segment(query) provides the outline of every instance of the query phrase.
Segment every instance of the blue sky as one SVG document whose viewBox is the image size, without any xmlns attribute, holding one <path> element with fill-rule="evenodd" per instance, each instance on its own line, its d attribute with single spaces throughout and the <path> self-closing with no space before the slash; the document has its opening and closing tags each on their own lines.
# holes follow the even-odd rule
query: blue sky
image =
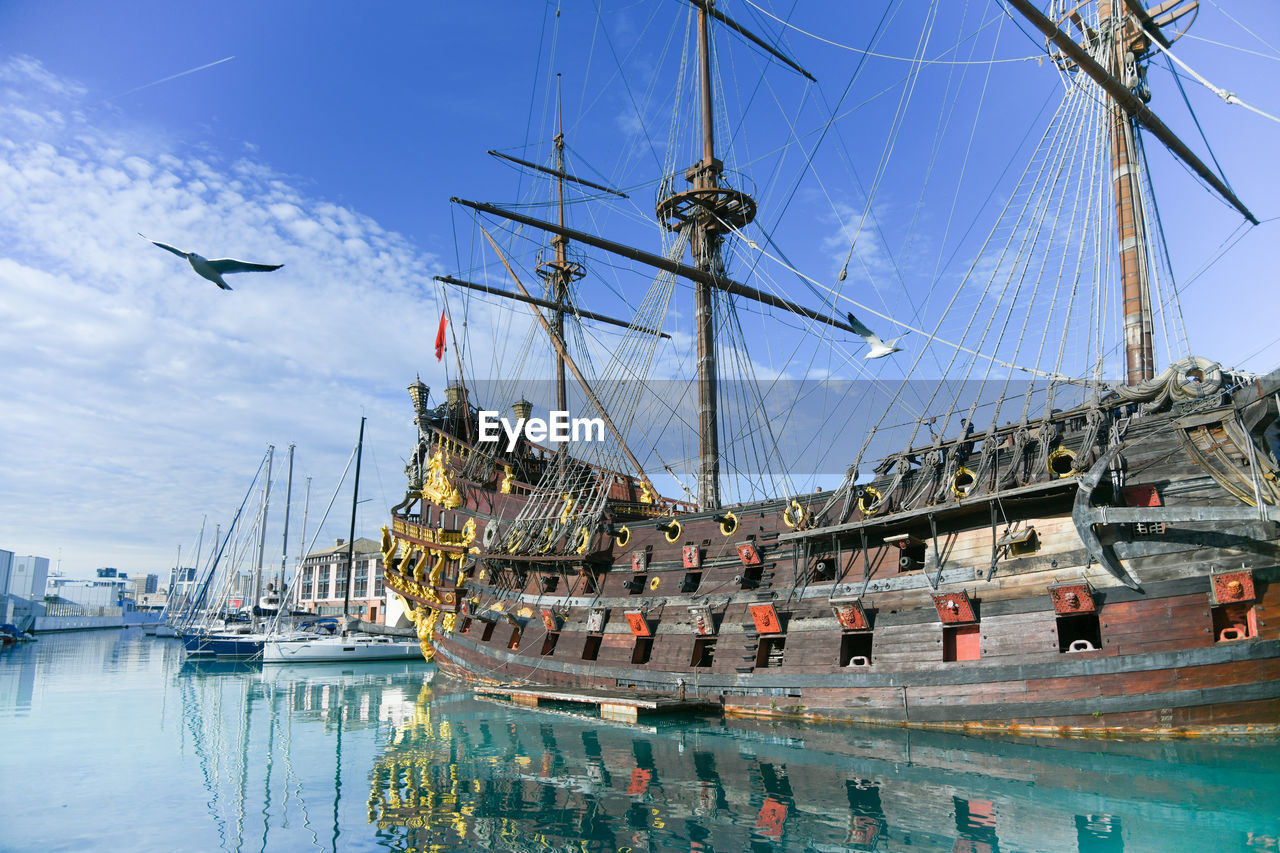
<svg viewBox="0 0 1280 853">
<path fill-rule="evenodd" d="M 8 1 L 0 5 L 0 352 L 5 417 L 0 425 L 0 548 L 61 559 L 64 572 L 80 576 L 101 565 L 165 574 L 179 543 L 188 552 L 203 515 L 226 524 L 268 443 L 299 446 L 294 494 L 313 476 L 312 508 L 328 499 L 365 413 L 369 420 L 360 532 L 370 536 L 401 496 L 401 464 L 412 437 L 405 386 L 418 374 L 437 392 L 447 377 L 430 352 L 442 302 L 432 274 L 493 275 L 469 215 L 448 203 L 449 196 L 531 204 L 545 198 L 545 186 L 484 154 L 491 147 L 544 163 L 553 131 L 554 73 L 561 72 L 572 170 L 632 193 L 625 204 L 574 194 L 571 224 L 659 251 L 651 204 L 667 153 L 680 170 L 694 158 L 669 109 L 687 17 L 678 0 L 574 2 L 485 4 L 119 3 Z M 749 174 L 762 204 L 754 240 L 765 252 L 733 255 L 733 275 L 812 306 L 824 291 L 803 286 L 777 258 L 831 287 L 862 221 L 845 294 L 885 316 L 928 327 L 1012 189 L 1011 178 L 1062 91 L 1061 80 L 1028 36 L 993 3 L 945 4 L 922 55 L 942 61 L 908 75 L 928 9 L 922 4 L 782 4 L 736 0 L 718 5 L 784 47 L 819 77 L 815 87 L 723 32 L 716 37 L 726 107 L 717 134 L 728 168 Z M 1268 371 L 1280 360 L 1274 274 L 1280 263 L 1275 217 L 1280 216 L 1280 126 L 1184 81 L 1216 157 L 1263 224 L 1232 245 L 1239 221 L 1152 142 L 1149 151 L 1193 350 L 1247 370 Z M 1280 111 L 1280 9 L 1267 0 L 1205 2 L 1195 28 L 1174 50 L 1207 78 L 1274 116 Z M 743 329 L 757 375 L 897 380 L 912 362 L 901 357 L 863 364 L 856 345 L 824 350 L 787 319 L 743 307 Z M 465 312 L 470 355 L 528 364 L 530 382 L 547 360 L 520 353 L 530 320 L 507 305 L 449 294 L 458 332 Z M 579 296 L 589 308 L 628 317 L 648 283 L 594 253 Z M 286 265 L 277 273 L 234 275 L 225 294 L 135 233 L 204 253 Z M 1203 156 L 1206 150 L 1166 72 L 1152 72 L 1153 108 Z M 660 371 L 673 376 L 689 365 L 688 289 L 680 288 L 668 319 L 672 350 L 659 352 Z M 530 270 L 538 240 L 498 227 L 513 257 Z M 917 87 L 891 149 L 889 133 L 909 80 Z M 947 347 L 919 365 L 920 375 L 945 373 Z M 319 544 L 346 534 L 345 509 L 327 524 Z M 600 330 L 592 343 L 599 361 L 618 338 Z M 873 57 L 858 53 L 880 23 Z M 279 504 L 267 542 L 278 543 Z"/>
</svg>

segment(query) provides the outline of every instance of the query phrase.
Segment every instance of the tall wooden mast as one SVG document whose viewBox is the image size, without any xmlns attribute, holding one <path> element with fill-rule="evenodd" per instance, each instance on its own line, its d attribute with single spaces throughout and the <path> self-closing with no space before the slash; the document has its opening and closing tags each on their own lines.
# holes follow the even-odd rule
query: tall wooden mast
<svg viewBox="0 0 1280 853">
<path fill-rule="evenodd" d="M 563 181 L 568 180 L 626 198 L 625 194 L 564 172 L 562 131 L 556 138 L 557 168 L 551 169 L 494 151 L 488 153 L 560 178 L 561 201 L 559 223 L 546 222 L 488 204 L 452 198 L 452 202 L 553 233 L 556 258 L 539 266 L 539 275 L 551 282 L 558 310 L 550 326 L 561 332 L 566 284 L 583 276 L 583 269 L 564 254 L 570 239 L 609 251 L 694 281 L 698 354 L 699 446 L 698 492 L 701 510 L 720 508 L 716 351 L 713 290 L 720 290 L 776 307 L 858 335 L 859 331 L 847 323 L 727 278 L 720 251 L 724 233 L 743 228 L 755 218 L 756 202 L 749 195 L 724 184 L 722 162 L 715 157 L 714 106 L 712 91 L 709 22 L 713 18 L 811 81 L 816 78 L 772 46 L 714 8 L 714 0 L 688 0 L 698 10 L 698 40 L 702 130 L 702 158 L 682 174 L 688 187 L 677 191 L 675 174 L 664 176 L 655 215 L 671 231 L 687 230 L 694 262 L 693 266 L 565 227 L 563 212 Z M 447 283 L 495 292 L 490 288 L 443 277 Z M 533 304 L 546 303 L 524 294 L 500 293 Z M 556 355 L 560 387 L 563 387 L 563 359 Z M 617 325 L 619 321 L 596 317 Z"/>
<path fill-rule="evenodd" d="M 698 491 L 701 510 L 718 509 L 720 505 L 718 435 L 718 381 L 716 360 L 713 294 L 710 284 L 700 283 L 695 285 L 695 319 L 698 353 L 699 458 Z M 708 23 L 705 8 L 698 11 L 698 37 L 700 60 L 703 158 L 693 169 L 692 182 L 698 189 L 709 190 L 717 185 L 721 164 L 714 158 L 714 120 L 711 88 Z M 713 274 L 721 272 L 720 237 L 708 227 L 704 217 L 698 217 L 692 227 L 691 245 L 695 266 Z"/>
<path fill-rule="evenodd" d="M 1258 224 L 1258 220 L 1218 175 L 1212 172 L 1146 105 L 1148 96 L 1139 70 L 1154 38 L 1166 47 L 1183 33 L 1198 9 L 1198 0 L 1164 0 L 1147 9 L 1140 0 L 1097 0 L 1098 29 L 1089 26 L 1079 13 L 1088 0 L 1060 13 L 1056 25 L 1028 0 L 1004 0 L 1044 33 L 1048 41 L 1060 51 L 1056 58 L 1066 66 L 1074 66 L 1095 80 L 1110 97 L 1111 174 L 1121 256 L 1127 383 L 1134 384 L 1153 377 L 1152 321 L 1147 268 L 1148 257 L 1140 185 L 1140 165 L 1136 161 L 1134 139 L 1139 124 L 1150 132 L 1251 223 Z M 1168 38 L 1162 30 L 1183 19 L 1182 30 Z M 1079 43 L 1061 27 L 1073 27 L 1079 36 Z M 1095 48 L 1100 44 L 1110 46 L 1101 56 Z"/>
<path fill-rule="evenodd" d="M 1155 373 L 1148 250 L 1140 170 L 1134 138 L 1136 120 L 1112 99 L 1108 113 L 1111 159 L 1111 174 L 1119 250 L 1127 384 L 1134 385 L 1153 377 Z M 1140 28 L 1130 27 L 1122 0 L 1098 0 L 1099 28 L 1110 35 L 1111 47 L 1106 69 L 1128 89 L 1133 90 L 1141 85 L 1136 65 L 1150 45 Z"/>
<path fill-rule="evenodd" d="M 551 326 L 556 337 L 563 345 L 565 311 L 568 306 L 569 283 L 582 278 L 586 273 L 582 264 L 570 260 L 568 256 L 568 238 L 561 234 L 555 234 L 551 239 L 554 256 L 553 260 L 538 265 L 537 272 L 550 286 L 554 304 Z M 565 227 L 564 187 L 565 181 L 564 139 L 560 82 L 561 76 L 557 73 L 557 133 L 554 139 L 555 161 L 556 165 L 558 222 L 561 228 Z M 566 367 L 561 348 L 555 346 L 556 408 L 561 411 L 567 411 Z"/>
<path fill-rule="evenodd" d="M 709 22 L 713 0 L 695 2 L 698 12 L 698 38 L 702 131 L 702 158 L 684 173 L 684 180 L 693 187 L 677 192 L 672 175 L 665 179 L 657 211 L 658 219 L 671 230 L 688 229 L 694 267 L 718 280 L 724 273 L 721 248 L 724 233 L 731 228 L 742 228 L 755 217 L 755 202 L 747 195 L 722 184 L 723 163 L 715 157 L 714 106 L 711 81 Z M 697 375 L 699 418 L 698 496 L 700 509 L 711 510 L 720 508 L 718 425 L 718 386 L 713 295 L 715 285 L 709 281 L 695 281 L 695 323 L 697 334 Z"/>
</svg>

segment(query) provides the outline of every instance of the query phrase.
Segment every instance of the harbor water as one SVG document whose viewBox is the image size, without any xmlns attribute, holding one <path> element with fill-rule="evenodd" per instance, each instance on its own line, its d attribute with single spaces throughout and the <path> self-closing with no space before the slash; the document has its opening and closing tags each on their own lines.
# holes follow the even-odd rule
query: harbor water
<svg viewBox="0 0 1280 853">
<path fill-rule="evenodd" d="M 479 698 L 422 662 L 285 666 L 185 661 L 180 643 L 131 629 L 46 635 L 0 654 L 0 851 L 164 850 L 629 851 L 1028 851 L 1276 851 L 1280 828 L 1280 746 L 1274 740 L 1133 742 L 973 737 L 948 733 L 682 717 L 611 723 L 568 708 L 523 709 Z"/>
</svg>

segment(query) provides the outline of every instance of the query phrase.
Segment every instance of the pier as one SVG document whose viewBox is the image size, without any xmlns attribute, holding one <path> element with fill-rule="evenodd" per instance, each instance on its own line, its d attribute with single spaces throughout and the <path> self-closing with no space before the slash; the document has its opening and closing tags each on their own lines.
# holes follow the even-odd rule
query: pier
<svg viewBox="0 0 1280 853">
<path fill-rule="evenodd" d="M 570 687 L 534 687 L 518 685 L 498 685 L 475 688 L 475 695 L 482 697 L 505 697 L 513 704 L 535 708 L 543 702 L 571 703 L 597 706 L 602 719 L 635 723 L 640 715 L 718 711 L 718 706 L 703 700 L 688 700 L 663 694 Z"/>
</svg>

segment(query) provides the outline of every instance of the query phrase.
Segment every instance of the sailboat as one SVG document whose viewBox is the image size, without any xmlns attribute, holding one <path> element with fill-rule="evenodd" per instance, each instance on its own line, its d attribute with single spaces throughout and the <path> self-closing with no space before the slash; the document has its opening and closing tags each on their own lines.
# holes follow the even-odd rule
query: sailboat
<svg viewBox="0 0 1280 853">
<path fill-rule="evenodd" d="M 405 639 L 401 637 L 353 632 L 349 629 L 349 601 L 354 563 L 354 550 L 361 462 L 365 420 L 362 416 L 357 445 L 351 516 L 351 531 L 348 539 L 347 568 L 347 581 L 344 587 L 344 612 L 337 634 L 324 636 L 312 632 L 298 631 L 282 635 L 270 635 L 265 638 L 261 652 L 263 663 L 281 664 L 412 659 L 418 659 L 421 653 L 417 639 Z"/>
<path fill-rule="evenodd" d="M 544 445 L 552 414 L 534 431 L 533 404 L 519 397 L 511 436 L 487 428 L 519 392 L 512 382 L 477 382 L 453 346 L 459 374 L 434 407 L 421 379 L 409 386 L 417 432 L 405 496 L 381 534 L 386 584 L 403 601 L 426 656 L 451 676 L 491 687 L 515 684 L 616 709 L 637 696 L 696 703 L 731 714 L 996 731 L 1134 735 L 1280 733 L 1280 594 L 1279 373 L 1246 375 L 1184 350 L 1156 372 L 1157 329 L 1169 330 L 1178 290 L 1166 279 L 1156 211 L 1147 192 L 1143 135 L 1153 136 L 1246 222 L 1258 222 L 1251 210 L 1148 106 L 1146 65 L 1183 35 L 1198 11 L 1196 0 L 1053 3 L 1048 15 L 1026 0 L 1006 1 L 1044 39 L 1046 64 L 1063 78 L 1064 100 L 942 320 L 896 319 L 841 290 L 850 260 L 833 287 L 795 267 L 758 222 L 758 203 L 716 148 L 725 126 L 713 58 L 746 43 L 787 74 L 809 75 L 800 63 L 708 0 L 691 0 L 681 70 L 688 69 L 693 113 L 672 120 L 672 135 L 696 127 L 693 165 L 675 164 L 657 183 L 656 216 L 666 233 L 659 253 L 566 225 L 565 187 L 591 186 L 598 197 L 623 191 L 583 179 L 566 167 L 563 123 L 558 124 L 550 166 L 502 155 L 554 181 L 553 221 L 521 207 L 452 199 L 473 220 L 497 284 L 442 277 L 453 293 L 483 292 L 526 307 L 555 357 L 556 413 L 576 394 L 599 427 Z M 735 304 L 801 323 L 806 335 L 844 354 L 865 341 L 876 365 L 908 354 L 910 366 L 896 390 L 880 377 L 861 383 L 854 408 L 873 417 L 863 438 L 835 440 L 835 426 L 815 415 L 808 436 L 842 458 L 845 475 L 833 489 L 796 489 L 788 471 L 771 469 L 801 397 L 779 411 L 725 374 L 748 345 Z M 695 459 L 684 497 L 662 497 L 643 427 L 665 411 L 642 400 L 678 279 L 694 288 Z M 618 319 L 580 309 L 572 286 L 586 275 L 577 246 L 653 270 L 633 318 Z M 584 320 L 626 328 L 606 364 L 594 370 L 570 350 Z M 550 252 L 533 265 L 544 293 L 532 294 L 512 246 L 532 233 L 550 234 Z M 800 295 L 754 281 L 768 260 L 801 284 Z M 911 384 L 928 352 L 945 373 L 934 389 Z M 725 484 L 753 478 L 773 494 L 727 494 Z M 904 341 L 870 331 L 870 315 L 911 333 Z M 763 446 L 753 457 L 728 455 L 734 434 Z M 1117 345 L 1123 352 L 1124 379 L 1106 379 Z M 684 410 L 669 406 L 660 425 L 675 430 Z M 892 415 L 914 396 L 914 416 Z"/>
<path fill-rule="evenodd" d="M 242 591 L 243 580 L 233 568 L 223 573 L 223 588 L 212 596 L 219 604 L 206 610 L 204 623 L 192 627 L 182 635 L 188 657 L 253 660 L 262 658 L 264 645 L 268 639 L 286 637 L 293 624 L 289 621 L 281 625 L 281 596 L 278 590 L 283 581 L 285 559 L 282 555 L 280 575 L 264 585 L 263 576 L 266 524 L 270 493 L 270 481 L 274 446 L 269 446 L 264 462 L 266 471 L 261 505 L 257 521 L 256 567 L 249 581 L 247 592 Z M 286 503 L 283 530 L 284 543 L 281 555 L 287 553 L 289 518 L 295 445 L 289 445 Z M 238 511 L 202 586 L 199 598 L 206 598 L 209 586 L 215 579 L 222 550 L 230 539 L 239 515 Z M 233 592 L 240 592 L 246 604 L 233 613 L 224 610 L 221 602 L 228 601 Z M 271 632 L 266 622 L 266 617 L 271 617 Z M 222 622 L 220 626 L 213 624 L 214 618 Z"/>
</svg>

